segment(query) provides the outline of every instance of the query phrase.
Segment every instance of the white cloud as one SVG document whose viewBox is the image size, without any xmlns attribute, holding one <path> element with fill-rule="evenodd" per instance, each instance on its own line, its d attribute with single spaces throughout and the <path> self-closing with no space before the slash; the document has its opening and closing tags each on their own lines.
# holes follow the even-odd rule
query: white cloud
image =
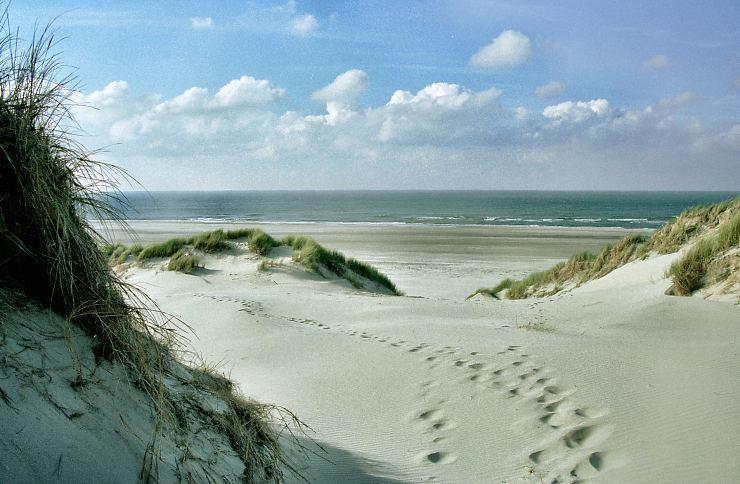
<svg viewBox="0 0 740 484">
<path fill-rule="evenodd" d="M 537 87 L 534 92 L 537 97 L 544 98 L 550 98 L 557 97 L 565 91 L 566 87 L 564 83 L 557 81 L 552 81 L 548 83 Z"/>
<path fill-rule="evenodd" d="M 216 106 L 229 107 L 248 105 L 259 105 L 268 103 L 284 96 L 285 92 L 282 88 L 273 86 L 266 80 L 259 80 L 249 76 L 243 76 L 238 79 L 233 80 L 221 87 L 215 95 L 213 100 Z"/>
<path fill-rule="evenodd" d="M 337 76 L 331 83 L 312 94 L 313 99 L 326 102 L 334 101 L 346 103 L 354 103 L 360 95 L 361 95 L 367 90 L 369 83 L 368 76 L 364 71 L 357 69 L 352 69 Z"/>
<path fill-rule="evenodd" d="M 622 109 L 602 99 L 556 103 L 539 112 L 505 107 L 500 89 L 493 87 L 478 92 L 453 83 L 435 82 L 413 92 L 397 89 L 384 103 L 360 109 L 357 101 L 368 85 L 367 74 L 356 69 L 343 73 L 313 96 L 326 104 L 326 113 L 277 112 L 277 105 L 271 104 L 285 92 L 268 81 L 245 76 L 212 90 L 197 86 L 165 99 L 154 95 L 136 96 L 124 81 L 113 82 L 98 91 L 73 94 L 74 101 L 94 105 L 100 109 L 74 108 L 83 128 L 94 136 L 83 139 L 88 146 L 110 146 L 106 160 L 121 163 L 149 189 L 179 189 L 195 186 L 204 189 L 231 188 L 439 188 L 688 189 L 726 188 L 740 176 L 737 154 L 740 149 L 740 125 L 706 125 L 673 115 L 673 109 L 694 100 L 696 95 L 683 93 L 635 110 Z"/>
<path fill-rule="evenodd" d="M 542 113 L 545 118 L 551 119 L 559 123 L 579 123 L 593 118 L 606 116 L 610 111 L 609 102 L 605 99 L 597 99 L 589 101 L 577 101 L 579 102 L 567 101 L 559 104 L 546 107 Z"/>
<path fill-rule="evenodd" d="M 471 66 L 482 68 L 511 67 L 522 63 L 530 57 L 532 49 L 530 40 L 520 32 L 512 30 L 505 30 L 489 44 L 483 47 L 471 57 L 469 62 Z"/>
<path fill-rule="evenodd" d="M 644 68 L 650 70 L 659 70 L 668 67 L 671 63 L 669 59 L 666 55 L 662 54 L 658 54 L 651 57 L 644 62 L 643 65 Z"/>
<path fill-rule="evenodd" d="M 484 104 L 496 99 L 501 95 L 501 91 L 494 87 L 479 93 L 475 93 L 461 86 L 454 84 L 438 82 L 429 85 L 420 90 L 414 95 L 407 91 L 398 90 L 394 92 L 386 106 L 407 104 L 428 107 L 432 105 L 455 109 L 460 108 L 469 103 L 477 103 Z"/>
<path fill-rule="evenodd" d="M 215 27 L 215 23 L 211 17 L 194 17 L 190 19 L 191 27 L 198 30 L 206 29 L 210 29 Z"/>
<path fill-rule="evenodd" d="M 316 18 L 311 14 L 305 14 L 295 17 L 291 22 L 291 32 L 296 35 L 302 36 L 306 36 L 315 31 L 318 27 L 318 22 Z"/>
</svg>

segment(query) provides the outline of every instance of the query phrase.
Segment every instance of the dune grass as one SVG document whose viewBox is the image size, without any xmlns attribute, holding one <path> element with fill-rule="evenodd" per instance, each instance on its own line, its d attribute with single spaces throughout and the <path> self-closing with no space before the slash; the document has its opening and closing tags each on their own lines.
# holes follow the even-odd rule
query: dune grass
<svg viewBox="0 0 740 484">
<path fill-rule="evenodd" d="M 255 229 L 248 239 L 247 243 L 250 250 L 260 255 L 267 255 L 271 249 L 280 245 L 281 244 L 269 235 L 258 229 Z"/>
<path fill-rule="evenodd" d="M 181 249 L 173 255 L 170 259 L 167 266 L 167 270 L 172 271 L 176 271 L 188 274 L 192 272 L 194 269 L 199 267 L 199 258 L 189 252 L 185 249 Z"/>
<path fill-rule="evenodd" d="M 281 245 L 287 245 L 297 252 L 294 257 L 296 261 L 311 271 L 318 272 L 323 268 L 341 277 L 347 279 L 355 286 L 363 286 L 353 275 L 358 275 L 383 287 L 395 295 L 400 295 L 401 293 L 389 278 L 370 265 L 345 256 L 337 251 L 326 249 L 310 237 L 300 236 L 288 236 L 281 241 Z"/>
<path fill-rule="evenodd" d="M 266 256 L 274 247 L 287 246 L 295 251 L 294 260 L 312 272 L 320 273 L 325 270 L 345 279 L 357 287 L 364 287 L 362 278 L 379 285 L 395 295 L 401 294 L 389 278 L 370 265 L 345 256 L 339 252 L 325 248 L 309 237 L 301 236 L 288 236 L 279 241 L 259 229 L 240 229 L 224 231 L 219 229 L 187 238 L 174 238 L 164 242 L 143 247 L 139 246 L 129 248 L 121 244 L 104 245 L 101 249 L 113 266 L 126 261 L 130 255 L 135 255 L 140 263 L 153 258 L 170 258 L 167 269 L 188 273 L 199 266 L 199 259 L 188 248 L 208 253 L 222 252 L 231 247 L 228 241 L 245 239 L 249 249 L 256 254 Z M 258 271 L 265 271 L 271 266 L 269 262 L 263 261 L 258 266 Z"/>
<path fill-rule="evenodd" d="M 505 289 L 509 289 L 515 281 L 510 278 L 506 278 L 494 287 L 490 288 L 481 288 L 477 289 L 474 293 L 470 294 L 466 299 L 470 299 L 478 295 L 483 295 L 499 299 L 498 294 Z"/>
<path fill-rule="evenodd" d="M 710 269 L 715 261 L 719 267 L 714 282 L 718 282 L 730 275 L 723 268 L 722 262 L 730 263 L 718 259 L 724 252 L 740 244 L 740 213 L 723 225 L 715 236 L 704 238 L 697 243 L 678 261 L 671 265 L 668 273 L 672 277 L 675 294 L 687 296 L 706 285 Z"/>
<path fill-rule="evenodd" d="M 187 244 L 198 250 L 208 253 L 215 253 L 223 251 L 229 248 L 229 246 L 226 241 L 226 235 L 223 230 L 219 230 L 203 233 L 192 237 L 186 241 Z"/>
<path fill-rule="evenodd" d="M 183 248 L 188 242 L 187 240 L 180 238 L 174 238 L 161 243 L 149 245 L 143 248 L 140 252 L 137 258 L 140 261 L 155 258 L 161 258 L 170 257 Z"/>
<path fill-rule="evenodd" d="M 544 271 L 533 273 L 520 280 L 507 279 L 490 288 L 480 288 L 467 298 L 480 294 L 498 298 L 501 292 L 505 290 L 507 299 L 520 299 L 532 296 L 545 296 L 557 293 L 568 287 L 576 287 L 588 281 L 602 277 L 629 262 L 646 257 L 652 252 L 663 254 L 675 252 L 695 239 L 700 242 L 668 271 L 674 279 L 677 294 L 689 294 L 701 286 L 711 263 L 721 253 L 737 245 L 740 231 L 740 197 L 711 205 L 702 205 L 689 208 L 673 220 L 659 229 L 649 238 L 640 234 L 626 236 L 615 245 L 606 247 L 597 255 L 586 252 L 581 253 Z M 705 240 L 699 240 L 714 231 L 718 233 Z"/>
<path fill-rule="evenodd" d="M 0 193 L 0 252 L 0 296 L 4 307 L 22 306 L 29 299 L 39 306 L 59 314 L 70 324 L 77 325 L 94 339 L 96 356 L 122 363 L 129 371 L 133 383 L 151 398 L 156 426 L 139 479 L 156 481 L 156 458 L 149 451 L 165 428 L 186 432 L 177 416 L 180 408 L 164 381 L 177 360 L 173 352 L 179 340 L 170 319 L 157 310 L 145 295 L 118 279 L 108 266 L 110 257 L 120 262 L 133 255 L 140 259 L 171 256 L 184 246 L 183 240 L 146 248 L 101 244 L 105 240 L 87 223 L 87 217 L 118 220 L 118 215 L 108 202 L 117 195 L 115 180 L 122 174 L 115 167 L 95 161 L 91 154 L 74 141 L 67 130 L 76 125 L 70 113 L 70 95 L 75 89 L 74 80 L 60 74 L 62 65 L 56 54 L 49 52 L 57 43 L 48 29 L 35 33 L 26 47 L 9 26 L 6 12 L 0 15 Z M 217 424 L 222 432 L 231 435 L 236 429 L 253 428 L 237 440 L 230 439 L 248 467 L 243 477 L 249 482 L 261 476 L 273 481 L 281 481 L 281 469 L 286 463 L 275 433 L 267 426 L 264 408 L 255 402 L 247 404 L 229 388 L 222 393 L 232 407 L 228 425 Z M 85 381 L 81 372 L 77 380 Z"/>
<path fill-rule="evenodd" d="M 104 244 L 101 249 L 101 252 L 108 257 L 109 264 L 113 266 L 125 263 L 130 257 L 137 258 L 143 248 L 140 244 L 135 244 L 131 246 L 126 246 L 117 242 L 117 244 Z"/>
</svg>

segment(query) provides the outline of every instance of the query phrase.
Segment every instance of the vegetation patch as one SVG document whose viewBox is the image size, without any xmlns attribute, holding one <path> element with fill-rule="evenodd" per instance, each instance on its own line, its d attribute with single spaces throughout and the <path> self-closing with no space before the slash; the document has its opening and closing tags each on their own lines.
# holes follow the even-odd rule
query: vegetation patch
<svg viewBox="0 0 740 484">
<path fill-rule="evenodd" d="M 216 253 L 225 251 L 232 247 L 230 241 L 244 240 L 250 251 L 265 257 L 274 247 L 287 246 L 294 250 L 294 260 L 310 271 L 321 274 L 325 270 L 347 280 L 355 286 L 367 289 L 365 280 L 374 283 L 395 295 L 401 294 L 389 278 L 370 265 L 345 256 L 336 251 L 325 248 L 309 237 L 301 236 L 288 236 L 281 240 L 277 240 L 260 229 L 245 228 L 225 231 L 221 229 L 204 233 L 188 238 L 174 238 L 158 244 L 154 244 L 143 247 L 139 245 L 128 247 L 122 244 L 105 244 L 100 249 L 112 266 L 128 261 L 129 256 L 134 256 L 139 263 L 156 258 L 170 258 L 166 269 L 189 273 L 199 265 L 200 259 L 192 252 L 196 250 L 206 253 Z M 258 271 L 266 271 L 275 264 L 263 259 L 258 266 Z"/>
<path fill-rule="evenodd" d="M 192 272 L 194 269 L 199 267 L 199 258 L 186 250 L 187 249 L 181 249 L 171 257 L 166 270 L 172 271 L 176 271 L 188 274 Z"/>
<path fill-rule="evenodd" d="M 138 259 L 140 261 L 156 258 L 163 258 L 170 257 L 183 248 L 188 242 L 187 240 L 180 238 L 174 238 L 164 242 L 146 246 L 139 252 Z"/>
<path fill-rule="evenodd" d="M 188 239 L 187 243 L 196 249 L 208 253 L 215 253 L 223 251 L 230 247 L 226 241 L 226 235 L 223 230 L 216 230 L 214 231 L 200 234 Z"/>
<path fill-rule="evenodd" d="M 736 268 L 738 258 L 740 254 L 726 254 L 726 252 L 740 245 L 740 213 L 732 218 L 728 223 L 724 224 L 716 235 L 704 238 L 697 243 L 678 261 L 671 265 L 668 274 L 672 277 L 674 290 L 677 295 L 690 295 L 697 290 L 711 284 L 721 282 L 729 277 Z"/>
<path fill-rule="evenodd" d="M 315 272 L 320 273 L 322 269 L 344 278 L 357 287 L 363 287 L 362 282 L 358 280 L 358 276 L 377 284 L 395 295 L 402 295 L 390 279 L 373 267 L 365 263 L 346 257 L 337 251 L 326 249 L 311 238 L 303 236 L 298 237 L 288 236 L 282 240 L 282 244 L 291 247 L 295 252 L 294 259 L 309 270 Z"/>
<path fill-rule="evenodd" d="M 649 238 L 643 235 L 628 235 L 615 245 L 606 247 L 598 254 L 583 252 L 544 271 L 533 273 L 520 280 L 507 279 L 490 288 L 482 288 L 469 295 L 468 299 L 478 294 L 487 295 L 498 299 L 501 292 L 505 290 L 507 299 L 521 299 L 533 296 L 547 296 L 601 277 L 630 262 L 647 257 L 652 252 L 663 254 L 676 252 L 687 244 L 697 241 L 695 246 L 678 262 L 672 266 L 669 272 L 673 278 L 676 294 L 686 295 L 705 285 L 710 279 L 715 282 L 730 275 L 734 257 L 719 257 L 737 245 L 740 232 L 740 197 L 711 205 L 703 205 L 689 208 L 678 217 L 659 229 Z M 713 274 L 712 278 L 707 278 L 708 273 Z"/>
</svg>

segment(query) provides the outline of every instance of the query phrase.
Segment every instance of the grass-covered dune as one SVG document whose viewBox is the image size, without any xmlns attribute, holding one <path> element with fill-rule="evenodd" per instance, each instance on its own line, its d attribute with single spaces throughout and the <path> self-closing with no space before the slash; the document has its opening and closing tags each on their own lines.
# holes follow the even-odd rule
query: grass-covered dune
<svg viewBox="0 0 740 484">
<path fill-rule="evenodd" d="M 324 276 L 331 274 L 347 280 L 356 287 L 396 295 L 401 294 L 392 281 L 378 270 L 368 264 L 345 256 L 337 251 L 325 248 L 312 238 L 303 236 L 290 236 L 277 240 L 261 230 L 246 228 L 226 231 L 220 229 L 186 238 L 174 238 L 164 242 L 143 247 L 139 245 L 126 246 L 121 244 L 111 244 L 103 246 L 101 250 L 108 258 L 110 265 L 118 265 L 129 261 L 141 263 L 158 258 L 169 258 L 167 269 L 188 273 L 199 266 L 200 260 L 197 253 L 211 254 L 226 251 L 235 247 L 232 242 L 245 242 L 250 251 L 262 256 L 267 255 L 275 247 L 286 246 L 293 250 L 293 260 L 308 270 Z"/>
<path fill-rule="evenodd" d="M 37 34 L 27 47 L 12 33 L 6 15 L 0 15 L 0 143 L 0 375 L 0 467 L 6 480 L 15 482 L 100 480 L 145 481 L 281 481 L 288 464 L 269 421 L 274 408 L 241 397 L 229 381 L 205 367 L 189 368 L 179 361 L 178 333 L 172 319 L 157 311 L 146 297 L 117 278 L 108 265 L 108 258 L 119 260 L 153 254 L 151 248 L 114 246 L 101 253 L 102 238 L 85 222 L 88 215 L 116 216 L 104 200 L 112 192 L 110 167 L 98 163 L 67 134 L 75 124 L 69 113 L 70 79 L 60 75 L 60 60 L 48 51 L 56 42 L 47 31 Z M 214 247 L 212 238 L 196 239 L 192 243 L 206 251 Z M 106 475 L 117 469 L 128 469 L 124 475 Z"/>
<path fill-rule="evenodd" d="M 506 279 L 491 288 L 480 288 L 469 296 L 484 295 L 496 298 L 504 291 L 507 299 L 521 299 L 534 296 L 548 296 L 604 276 L 615 269 L 635 260 L 645 258 L 654 253 L 667 255 L 688 247 L 686 254 L 670 267 L 669 274 L 673 280 L 673 291 L 679 295 L 689 295 L 702 287 L 722 283 L 729 285 L 737 283 L 740 258 L 737 247 L 740 243 L 740 197 L 715 204 L 689 208 L 672 221 L 657 230 L 652 236 L 628 235 L 615 245 L 604 248 L 599 254 L 581 253 L 544 271 L 533 273 L 521 280 Z"/>
</svg>

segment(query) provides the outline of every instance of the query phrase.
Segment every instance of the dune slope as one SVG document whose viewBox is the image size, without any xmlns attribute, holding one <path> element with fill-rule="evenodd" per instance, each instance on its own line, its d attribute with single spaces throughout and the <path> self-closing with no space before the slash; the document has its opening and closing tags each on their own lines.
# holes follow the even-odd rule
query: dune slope
<svg viewBox="0 0 740 484">
<path fill-rule="evenodd" d="M 513 301 L 455 300 L 438 297 L 385 297 L 332 282 L 285 264 L 259 272 L 259 259 L 227 254 L 207 257 L 208 271 L 187 275 L 142 267 L 131 268 L 124 277 L 145 290 L 161 304 L 191 324 L 198 337 L 192 347 L 209 358 L 216 358 L 249 395 L 294 408 L 316 432 L 312 435 L 329 448 L 330 463 L 318 458 L 301 461 L 301 470 L 313 481 L 402 482 L 435 479 L 440 482 L 484 482 L 493 480 L 543 482 L 597 479 L 603 482 L 730 481 L 740 470 L 733 456 L 740 428 L 735 412 L 740 386 L 735 378 L 740 361 L 734 345 L 740 335 L 738 307 L 694 298 L 678 298 L 664 295 L 671 283 L 664 275 L 678 254 L 633 261 L 571 292 L 542 299 Z M 455 292 L 463 282 L 453 268 L 424 277 Z M 407 281 L 406 290 L 416 292 L 410 284 L 424 268 L 414 267 L 414 275 L 390 271 L 391 278 Z"/>
</svg>

